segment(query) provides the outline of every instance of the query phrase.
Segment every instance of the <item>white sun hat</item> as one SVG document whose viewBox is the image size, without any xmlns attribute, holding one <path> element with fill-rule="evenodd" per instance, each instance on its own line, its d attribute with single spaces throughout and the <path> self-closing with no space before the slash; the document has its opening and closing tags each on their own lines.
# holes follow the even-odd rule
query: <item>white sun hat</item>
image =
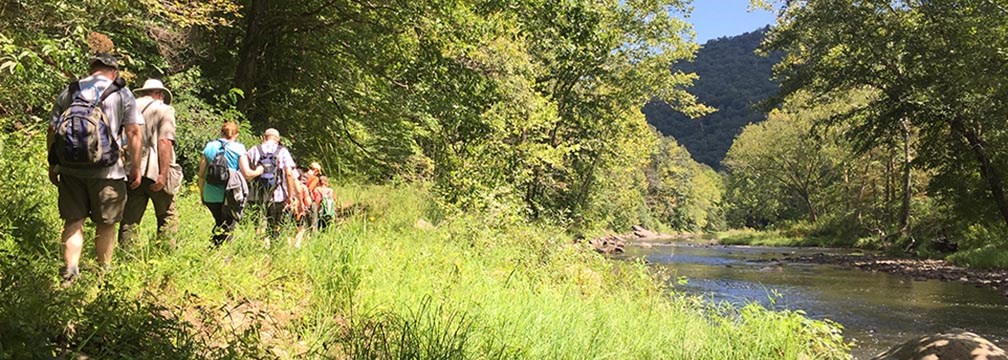
<svg viewBox="0 0 1008 360">
<path fill-rule="evenodd" d="M 164 87 L 162 81 L 155 79 L 147 79 L 144 83 L 142 88 L 136 89 L 134 91 L 135 94 L 141 95 L 147 91 L 154 90 L 159 90 L 164 92 L 164 102 L 167 104 L 171 104 L 173 98 L 172 93 L 168 89 Z"/>
</svg>

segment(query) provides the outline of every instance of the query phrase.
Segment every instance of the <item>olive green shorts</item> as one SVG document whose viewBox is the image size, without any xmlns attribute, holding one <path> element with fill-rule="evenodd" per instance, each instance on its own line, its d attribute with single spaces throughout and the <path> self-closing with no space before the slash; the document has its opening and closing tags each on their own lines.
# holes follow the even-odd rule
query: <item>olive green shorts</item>
<svg viewBox="0 0 1008 360">
<path fill-rule="evenodd" d="M 89 218 L 97 224 L 115 224 L 121 220 L 127 196 L 127 185 L 124 179 L 106 179 L 80 178 L 74 176 L 60 175 L 58 205 L 60 217 L 65 220 L 76 220 Z"/>
</svg>

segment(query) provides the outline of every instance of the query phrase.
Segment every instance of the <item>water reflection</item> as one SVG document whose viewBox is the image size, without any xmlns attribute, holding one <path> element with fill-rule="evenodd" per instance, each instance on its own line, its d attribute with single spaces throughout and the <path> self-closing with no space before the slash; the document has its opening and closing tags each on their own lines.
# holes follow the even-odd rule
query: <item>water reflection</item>
<svg viewBox="0 0 1008 360">
<path fill-rule="evenodd" d="M 856 341 L 855 358 L 867 358 L 909 338 L 937 333 L 953 329 L 965 329 L 979 334 L 1004 347 L 1008 342 L 1008 299 L 989 289 L 933 280 L 919 281 L 903 276 L 844 269 L 829 265 L 791 263 L 782 260 L 791 255 L 807 255 L 824 252 L 837 253 L 850 252 L 843 250 L 749 247 L 696 247 L 689 244 L 673 244 L 650 248 L 628 247 L 624 257 L 644 257 L 654 266 L 666 267 L 674 275 L 671 280 L 676 289 L 704 296 L 711 301 L 740 304 L 754 301 L 777 309 L 802 309 L 811 317 L 818 319 L 828 318 L 844 325 L 846 338 Z M 676 276 L 686 276 L 688 281 L 684 286 L 675 282 Z"/>
</svg>

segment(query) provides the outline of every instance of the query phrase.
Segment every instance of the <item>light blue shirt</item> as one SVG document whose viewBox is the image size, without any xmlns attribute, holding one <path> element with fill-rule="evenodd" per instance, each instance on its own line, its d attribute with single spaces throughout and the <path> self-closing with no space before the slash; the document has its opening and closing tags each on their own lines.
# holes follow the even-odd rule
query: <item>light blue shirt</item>
<svg viewBox="0 0 1008 360">
<path fill-rule="evenodd" d="M 246 149 L 243 144 L 236 142 L 232 142 L 225 139 L 219 139 L 207 143 L 202 154 L 207 163 L 210 164 L 221 149 L 223 143 L 225 147 L 225 157 L 227 161 L 228 168 L 233 170 L 240 171 L 239 166 L 239 161 L 240 157 L 246 154 Z M 203 201 L 209 203 L 223 203 L 225 192 L 224 186 L 205 183 L 203 189 Z"/>
</svg>

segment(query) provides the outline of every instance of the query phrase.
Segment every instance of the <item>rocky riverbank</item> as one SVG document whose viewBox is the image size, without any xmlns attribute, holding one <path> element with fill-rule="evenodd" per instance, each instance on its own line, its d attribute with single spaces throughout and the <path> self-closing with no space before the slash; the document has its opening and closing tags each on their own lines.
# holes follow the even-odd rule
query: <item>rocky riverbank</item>
<svg viewBox="0 0 1008 360">
<path fill-rule="evenodd" d="M 819 253 L 814 255 L 802 256 L 787 256 L 778 261 L 828 264 L 874 272 L 883 272 L 904 275 L 919 281 L 930 279 L 968 284 L 980 287 L 989 287 L 1008 297 L 1008 270 L 983 270 L 966 268 L 954 265 L 942 260 L 914 259 L 900 258 L 868 254 L 831 254 Z"/>
</svg>

